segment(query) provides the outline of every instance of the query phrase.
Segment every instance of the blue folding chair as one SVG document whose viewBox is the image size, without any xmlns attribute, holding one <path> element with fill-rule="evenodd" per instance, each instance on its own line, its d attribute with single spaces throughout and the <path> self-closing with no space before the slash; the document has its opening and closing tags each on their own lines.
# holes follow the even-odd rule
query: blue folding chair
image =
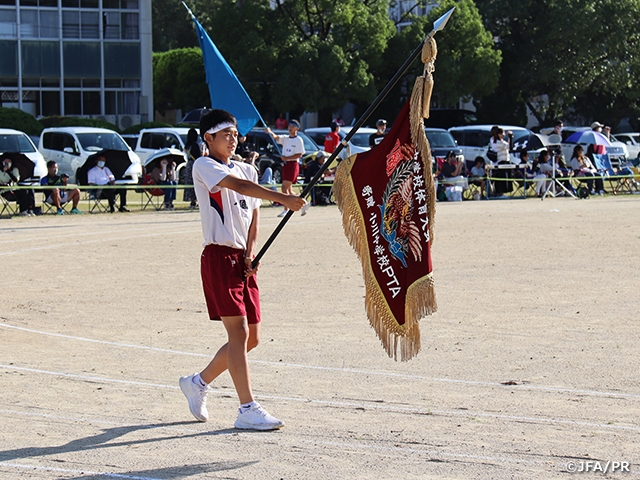
<svg viewBox="0 0 640 480">
<path fill-rule="evenodd" d="M 616 172 L 613 167 L 610 159 L 607 154 L 593 154 L 595 167 L 603 178 L 603 180 L 608 182 L 612 190 L 612 193 L 617 194 L 621 189 L 625 189 L 629 191 L 629 193 L 633 193 L 633 173 L 627 168 L 620 169 Z"/>
</svg>

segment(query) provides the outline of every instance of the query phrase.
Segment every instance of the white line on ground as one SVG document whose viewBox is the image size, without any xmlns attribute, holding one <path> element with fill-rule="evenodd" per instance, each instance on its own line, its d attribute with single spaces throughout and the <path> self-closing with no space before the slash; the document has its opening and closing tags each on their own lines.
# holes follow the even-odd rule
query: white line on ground
<svg viewBox="0 0 640 480">
<path fill-rule="evenodd" d="M 72 469 L 36 465 L 20 464 L 5 462 L 0 461 L 0 467 L 8 467 L 17 469 L 32 470 L 51 472 L 65 473 L 97 476 L 102 476 L 111 478 L 115 478 L 133 480 L 162 480 L 162 479 L 151 477 L 146 477 L 123 474 L 119 474 L 111 472 L 94 472 L 86 470 Z"/>
<path fill-rule="evenodd" d="M 497 414 L 465 410 L 466 411 L 437 410 L 415 407 L 408 407 L 360 402 L 344 402 L 315 399 L 266 395 L 261 394 L 257 397 L 285 402 L 293 402 L 314 404 L 342 408 L 361 408 L 401 413 L 444 416 L 448 417 L 489 418 L 511 422 L 522 422 L 542 424 L 564 425 L 616 430 L 640 432 L 640 427 L 586 422 L 571 420 L 563 420 L 545 417 L 531 417 Z M 56 376 L 96 382 L 123 384 L 165 389 L 178 390 L 178 386 L 129 380 L 125 380 L 50 371 L 31 368 L 0 364 L 0 368 L 11 370 Z M 229 391 L 211 389 L 209 393 L 219 395 L 229 395 Z"/>
<path fill-rule="evenodd" d="M 505 385 L 495 382 L 466 380 L 405 374 L 385 371 L 375 371 L 359 369 L 331 367 L 256 360 L 250 360 L 250 363 L 264 365 L 345 373 L 351 373 L 359 375 L 369 375 L 384 376 L 414 380 L 423 380 L 435 382 L 452 383 L 465 385 L 495 387 L 504 389 Z M 87 338 L 36 330 L 0 322 L 0 327 L 28 332 L 43 335 L 114 346 L 125 348 L 131 348 L 180 355 L 210 358 L 212 354 L 204 354 L 122 343 Z M 559 387 L 528 385 L 511 385 L 507 387 L 516 390 L 526 390 L 541 391 L 553 393 L 566 393 L 580 395 L 602 396 L 619 398 L 640 399 L 640 394 L 606 391 L 585 390 L 566 387 Z M 0 318 L 6 320 L 5 316 Z"/>
</svg>

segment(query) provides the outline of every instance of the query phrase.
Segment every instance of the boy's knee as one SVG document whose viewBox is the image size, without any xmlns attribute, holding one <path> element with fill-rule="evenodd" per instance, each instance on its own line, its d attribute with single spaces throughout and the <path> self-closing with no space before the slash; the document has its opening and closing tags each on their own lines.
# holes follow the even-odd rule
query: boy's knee
<svg viewBox="0 0 640 480">
<path fill-rule="evenodd" d="M 259 338 L 252 336 L 250 336 L 247 343 L 247 351 L 249 351 L 255 348 L 259 345 L 260 341 Z"/>
</svg>

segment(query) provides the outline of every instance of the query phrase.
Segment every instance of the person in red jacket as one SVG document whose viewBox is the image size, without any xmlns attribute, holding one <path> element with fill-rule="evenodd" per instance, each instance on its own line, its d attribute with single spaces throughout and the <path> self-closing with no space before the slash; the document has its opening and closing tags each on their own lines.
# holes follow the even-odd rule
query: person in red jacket
<svg viewBox="0 0 640 480">
<path fill-rule="evenodd" d="M 340 142 L 340 135 L 339 137 L 340 126 L 336 122 L 332 122 L 331 127 L 331 132 L 326 135 L 324 142 L 324 148 L 325 152 L 330 154 L 333 153 L 338 146 Z"/>
</svg>

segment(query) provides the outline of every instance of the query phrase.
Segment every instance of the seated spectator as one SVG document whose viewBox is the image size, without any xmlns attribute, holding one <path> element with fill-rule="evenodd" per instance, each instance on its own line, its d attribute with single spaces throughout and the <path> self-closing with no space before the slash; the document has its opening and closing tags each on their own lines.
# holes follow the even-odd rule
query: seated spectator
<svg viewBox="0 0 640 480">
<path fill-rule="evenodd" d="M 160 162 L 156 162 L 155 166 L 151 172 L 151 179 L 158 185 L 169 185 L 173 186 L 177 185 L 176 177 L 175 162 L 169 162 L 166 158 L 162 158 Z M 164 208 L 167 210 L 173 210 L 174 208 L 173 202 L 176 197 L 176 188 L 169 188 L 165 189 L 162 189 L 164 193 Z"/>
<path fill-rule="evenodd" d="M 588 157 L 584 155 L 584 151 L 581 145 L 576 145 L 573 150 L 572 156 L 570 164 L 575 176 L 580 177 L 587 177 L 586 183 L 591 194 L 604 194 L 604 188 L 602 176 L 597 175 L 597 171 Z M 593 189 L 594 185 L 594 178 L 595 180 L 597 192 Z"/>
<path fill-rule="evenodd" d="M 550 185 L 550 181 L 546 180 L 552 177 L 553 173 L 553 166 L 549 162 L 549 150 L 542 150 L 539 155 L 538 159 L 534 166 L 534 180 L 536 180 L 536 192 L 538 197 L 542 197 Z"/>
<path fill-rule="evenodd" d="M 327 186 L 314 186 L 311 191 L 312 205 L 330 205 L 331 203 L 330 199 L 331 187 Z M 326 160 L 324 152 L 318 152 L 313 162 L 309 162 L 305 170 L 305 176 L 304 181 L 308 185 L 322 167 Z M 326 175 L 330 172 L 326 170 L 322 176 Z M 319 183 L 323 183 L 321 179 Z"/>
<path fill-rule="evenodd" d="M 87 180 L 89 185 L 103 186 L 108 185 L 115 185 L 115 177 L 108 167 L 106 167 L 106 160 L 103 154 L 97 154 L 95 158 L 96 165 L 88 171 Z M 102 198 L 107 199 L 109 203 L 110 213 L 114 213 L 115 209 L 115 196 L 120 195 L 120 212 L 129 212 L 126 206 L 126 189 L 99 189 L 95 191 L 96 198 Z"/>
<path fill-rule="evenodd" d="M 556 180 L 562 184 L 564 188 L 575 195 L 576 191 L 568 178 L 572 175 L 572 171 L 565 163 L 563 155 L 561 153 L 557 153 L 552 156 L 552 165 L 555 169 L 555 176 Z M 565 192 L 559 192 L 558 195 L 561 195 Z"/>
<path fill-rule="evenodd" d="M 485 191 L 486 185 L 486 180 L 485 163 L 482 158 L 478 158 L 474 163 L 473 167 L 471 168 L 469 180 L 470 181 L 481 188 L 481 198 L 486 199 Z"/>
<path fill-rule="evenodd" d="M 258 175 L 259 179 L 258 183 L 261 185 L 269 185 L 274 187 L 268 187 L 275 191 L 275 181 L 273 179 L 273 170 L 271 166 L 266 167 L 262 175 L 260 175 L 259 166 L 255 164 L 255 163 L 259 157 L 259 153 L 251 151 L 245 158 L 237 154 L 231 160 L 247 163 L 254 167 Z"/>
<path fill-rule="evenodd" d="M 441 169 L 441 176 L 443 180 L 446 180 L 446 184 L 459 183 L 467 185 L 466 180 L 463 174 L 463 161 L 457 159 L 455 152 L 449 151 L 446 156 Z"/>
<path fill-rule="evenodd" d="M 2 189 L 0 194 L 9 201 L 14 201 L 18 203 L 19 207 L 20 216 L 30 216 L 35 215 L 35 195 L 33 189 L 18 189 L 14 190 L 8 189 Z M 20 176 L 18 168 L 13 166 L 13 161 L 7 155 L 0 157 L 0 186 L 15 186 L 20 180 Z"/>
<path fill-rule="evenodd" d="M 331 133 L 327 134 L 324 140 L 324 151 L 329 154 L 333 153 L 340 143 L 340 138 L 339 133 L 340 129 L 340 125 L 334 121 L 331 125 Z"/>
<path fill-rule="evenodd" d="M 54 186 L 59 187 L 43 191 L 46 198 L 45 202 L 54 205 L 57 209 L 57 215 L 65 214 L 62 206 L 70 201 L 72 202 L 72 207 L 71 214 L 81 214 L 77 207 L 80 199 L 80 189 L 66 189 L 69 176 L 66 174 L 58 175 L 58 164 L 53 160 L 47 161 L 48 174 L 41 179 L 40 185 L 52 187 Z"/>
</svg>

